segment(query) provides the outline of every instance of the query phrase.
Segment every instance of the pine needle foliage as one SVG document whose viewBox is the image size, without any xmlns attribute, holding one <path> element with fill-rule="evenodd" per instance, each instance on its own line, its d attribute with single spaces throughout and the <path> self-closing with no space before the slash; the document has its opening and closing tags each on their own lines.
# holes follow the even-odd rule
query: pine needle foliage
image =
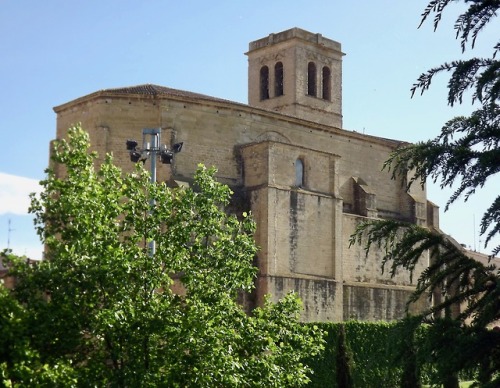
<svg viewBox="0 0 500 388">
<path fill-rule="evenodd" d="M 463 249 L 445 235 L 437 231 L 433 231 L 413 224 L 390 220 L 379 221 L 373 220 L 359 225 L 352 237 L 349 244 L 365 244 L 366 255 L 373 248 L 381 249 L 384 253 L 382 264 L 382 271 L 388 270 L 394 276 L 398 270 L 403 269 L 408 270 L 412 276 L 417 263 L 424 258 L 431 258 L 430 265 L 421 273 L 416 283 L 416 289 L 410 299 L 410 303 L 418 301 L 423 297 L 430 297 L 437 289 L 445 297 L 444 301 L 431 307 L 426 316 L 444 314 L 452 305 L 461 304 L 467 306 L 456 318 L 461 321 L 471 320 L 477 325 L 483 327 L 496 320 L 500 319 L 500 285 L 498 281 L 499 269 L 492 265 L 486 266 L 468 256 Z"/>
<path fill-rule="evenodd" d="M 367 254 L 370 249 L 377 247 L 385 252 L 381 268 L 395 275 L 400 268 L 413 272 L 418 260 L 429 260 L 429 267 L 418 276 L 416 290 L 408 303 L 414 302 L 423 297 L 435 297 L 433 306 L 420 316 L 420 320 L 432 324 L 435 341 L 428 341 L 427 353 L 436 358 L 435 362 L 444 372 L 440 378 L 455 376 L 460 370 L 476 368 L 482 364 L 481 386 L 500 386 L 500 366 L 497 360 L 500 352 L 500 337 L 487 328 L 500 319 L 500 268 L 474 261 L 459 244 L 439 230 L 392 220 L 367 221 L 359 226 L 351 238 L 351 244 L 364 244 Z M 500 170 L 500 61 L 496 58 L 500 45 L 498 41 L 492 44 L 491 56 L 483 58 L 460 59 L 434 67 L 421 75 L 411 89 L 411 95 L 428 90 L 435 76 L 442 73 L 448 73 L 448 105 L 463 104 L 467 95 L 478 108 L 469 116 L 456 117 L 445 123 L 439 135 L 433 139 L 402 147 L 394 151 L 384 166 L 394 179 L 399 179 L 409 190 L 412 184 L 424 185 L 428 180 L 437 183 L 443 188 L 453 188 L 453 192 L 447 202 L 445 210 L 460 199 L 466 201 L 479 190 L 498 177 Z M 480 34 L 488 25 L 492 26 L 500 8 L 500 0 L 463 0 L 467 8 L 456 18 L 454 28 L 463 52 L 474 48 Z M 500 195 L 497 195 L 481 217 L 480 233 L 485 236 L 485 248 L 500 234 Z M 442 319 L 451 320 L 458 333 L 457 342 L 467 338 L 459 348 L 474 349 L 474 352 L 457 351 L 455 355 L 438 350 L 446 331 Z M 434 28 L 437 29 L 448 6 L 462 1 L 434 0 L 429 2 L 422 15 L 421 24 L 433 17 Z M 492 257 L 500 254 L 500 244 L 492 248 Z"/>
<path fill-rule="evenodd" d="M 466 92 L 471 91 L 471 97 L 480 107 L 468 117 L 456 117 L 446 123 L 441 130 L 441 134 L 434 139 L 397 150 L 386 164 L 387 169 L 392 166 L 394 176 L 413 170 L 417 172 L 409 184 L 418 179 L 422 184 L 429 178 L 440 183 L 441 187 L 451 187 L 458 182 L 458 187 L 448 201 L 446 208 L 463 195 L 465 201 L 491 178 L 500 171 L 500 152 L 499 148 L 500 134 L 500 112 L 498 104 L 500 97 L 500 62 L 497 58 L 497 54 L 500 49 L 500 41 L 493 44 L 491 56 L 486 58 L 475 57 L 464 60 L 457 60 L 434 67 L 421 75 L 411 89 L 412 97 L 419 89 L 421 94 L 429 88 L 435 76 L 443 72 L 451 73 L 448 83 L 448 102 L 451 106 L 462 103 Z M 469 6 L 455 21 L 454 28 L 464 53 L 469 46 L 473 50 L 480 32 L 484 30 L 489 23 L 494 23 L 500 7 L 500 0 L 463 0 Z M 485 236 L 485 246 L 496 236 L 500 235 L 500 196 L 497 196 L 481 218 L 480 233 Z M 458 1 L 444 0 L 434 0 L 429 2 L 422 15 L 421 25 L 434 14 L 434 30 L 438 27 L 447 6 Z M 496 255 L 500 253 L 500 245 L 493 248 L 492 254 Z"/>
<path fill-rule="evenodd" d="M 477 110 L 468 117 L 463 116 L 454 118 L 446 123 L 439 136 L 434 139 L 402 147 L 393 152 L 383 167 L 390 171 L 394 180 L 400 177 L 413 176 L 406 183 L 408 190 L 414 182 L 424 185 L 429 179 L 440 184 L 442 188 L 456 187 L 453 193 L 447 202 L 445 210 L 453 203 L 462 197 L 465 201 L 479 189 L 485 186 L 488 180 L 494 177 L 500 170 L 500 108 L 496 105 L 488 105 L 481 109 Z M 486 235 L 485 246 L 496 236 L 500 235 L 500 194 L 494 200 L 482 217 L 480 233 Z M 500 251 L 500 244 L 492 249 L 492 255 L 497 255 Z"/>
<path fill-rule="evenodd" d="M 500 47 L 500 41 L 493 46 L 491 58 L 473 58 L 466 60 L 458 60 L 435 67 L 422 74 L 412 88 L 412 96 L 418 89 L 422 93 L 429 88 L 435 75 L 444 71 L 452 73 L 448 85 L 448 103 L 453 106 L 456 102 L 462 103 L 463 95 L 468 89 L 473 89 L 473 99 L 477 99 L 482 103 L 487 102 L 494 103 L 498 101 L 500 90 L 499 68 L 500 62 L 494 58 Z M 495 18 L 500 7 L 500 0 L 464 0 L 468 5 L 468 9 L 457 17 L 455 24 L 456 38 L 460 40 L 462 52 L 466 51 L 468 45 L 473 49 L 479 33 Z M 434 13 L 433 28 L 437 29 L 441 21 L 445 8 L 452 3 L 456 3 L 456 0 L 434 0 L 429 2 L 422 15 L 420 26 Z"/>
<path fill-rule="evenodd" d="M 499 370 L 500 336 L 497 331 L 487 329 L 488 326 L 500 319 L 500 270 L 493 265 L 485 265 L 469 257 L 463 249 L 444 234 L 411 224 L 389 220 L 380 222 L 376 220 L 360 225 L 351 238 L 351 244 L 364 243 L 367 255 L 370 249 L 376 248 L 385 252 L 382 264 L 383 270 L 388 270 L 393 275 L 402 268 L 413 271 L 417 262 L 425 258 L 430 259 L 430 264 L 420 275 L 416 282 L 416 289 L 410 298 L 408 305 L 423 298 L 439 294 L 442 302 L 436 302 L 412 322 L 420 322 L 430 324 L 429 334 L 434 337 L 416 345 L 417 351 L 425 362 L 436 367 L 439 372 L 433 381 L 444 382 L 445 378 L 456 375 L 462 370 L 473 370 L 483 366 L 484 386 L 492 386 L 500 381 Z M 450 347 L 447 335 L 449 326 L 453 326 L 459 332 L 453 341 L 453 353 L 441 351 L 445 343 Z M 450 311 L 457 305 L 463 306 L 451 319 Z"/>
</svg>

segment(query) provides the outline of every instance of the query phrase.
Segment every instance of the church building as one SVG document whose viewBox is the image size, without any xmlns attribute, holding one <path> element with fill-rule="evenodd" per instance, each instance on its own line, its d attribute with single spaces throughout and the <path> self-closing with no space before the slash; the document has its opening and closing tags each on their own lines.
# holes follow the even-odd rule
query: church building
<svg viewBox="0 0 500 388">
<path fill-rule="evenodd" d="M 344 130 L 342 124 L 342 58 L 341 43 L 296 27 L 252 42 L 248 49 L 248 105 L 213 97 L 151 84 L 101 90 L 55 107 L 57 118 L 57 138 L 63 138 L 71 125 L 79 122 L 90 135 L 92 148 L 102 157 L 112 151 L 116 163 L 126 171 L 134 169 L 125 145 L 127 139 L 140 139 L 144 128 L 161 128 L 161 143 L 170 147 L 183 141 L 182 152 L 176 154 L 169 165 L 158 167 L 158 179 L 173 185 L 190 185 L 198 163 L 217 167 L 217 180 L 229 185 L 235 193 L 233 208 L 238 212 L 251 211 L 257 223 L 256 242 L 260 248 L 256 262 L 259 269 L 254 297 L 246 303 L 260 305 L 266 293 L 275 301 L 291 290 L 296 290 L 303 301 L 303 321 L 390 320 L 404 317 L 407 298 L 415 286 L 408 273 L 402 272 L 393 277 L 381 271 L 382 252 L 372 251 L 367 257 L 362 246 L 349 247 L 349 238 L 358 224 L 370 218 L 406 220 L 423 226 L 438 228 L 438 208 L 427 200 L 425 189 L 415 184 L 407 193 L 401 181 L 393 180 L 382 168 L 390 153 L 404 142 Z M 427 264 L 424 259 L 413 277 L 414 281 Z"/>
</svg>

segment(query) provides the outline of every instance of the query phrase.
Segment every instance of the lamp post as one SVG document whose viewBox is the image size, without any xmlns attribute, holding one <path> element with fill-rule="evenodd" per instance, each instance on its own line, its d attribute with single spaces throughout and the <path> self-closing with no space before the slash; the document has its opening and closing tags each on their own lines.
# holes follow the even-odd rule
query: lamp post
<svg viewBox="0 0 500 388">
<path fill-rule="evenodd" d="M 172 149 L 168 149 L 165 145 L 161 145 L 161 128 L 144 128 L 142 134 L 142 138 L 143 144 L 142 148 L 138 148 L 138 142 L 129 138 L 126 142 L 126 148 L 129 152 L 131 162 L 136 163 L 140 161 L 144 163 L 147 159 L 151 159 L 151 164 L 150 179 L 152 184 L 156 183 L 156 166 L 158 155 L 162 164 L 171 164 L 175 154 L 180 152 L 184 142 L 177 143 L 172 146 Z M 151 257 L 155 254 L 156 248 L 155 240 L 152 240 L 149 245 Z M 153 198 L 150 198 L 150 205 L 152 210 L 155 206 L 155 202 Z M 149 143 L 147 139 L 148 134 L 150 138 Z"/>
</svg>

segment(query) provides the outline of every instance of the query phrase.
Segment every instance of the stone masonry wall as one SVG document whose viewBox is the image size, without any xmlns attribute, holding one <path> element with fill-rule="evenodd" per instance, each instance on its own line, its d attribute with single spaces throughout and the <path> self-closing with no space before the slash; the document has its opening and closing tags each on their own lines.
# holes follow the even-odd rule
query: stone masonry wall
<svg viewBox="0 0 500 388">
<path fill-rule="evenodd" d="M 91 133 L 91 140 L 96 150 L 112 151 L 118 163 L 123 165 L 125 169 L 132 169 L 125 146 L 126 139 L 133 138 L 140 141 L 143 127 L 160 127 L 164 129 L 162 140 L 167 144 L 184 140 L 184 149 L 176 158 L 173 166 L 177 176 L 190 178 L 199 162 L 218 167 L 221 180 L 234 185 L 241 185 L 243 181 L 238 153 L 241 145 L 254 142 L 270 133 L 277 133 L 290 144 L 341 156 L 338 162 L 338 182 L 342 196 L 350 191 L 341 188 L 350 182 L 352 176 L 361 177 L 376 194 L 379 209 L 398 214 L 401 210 L 400 198 L 404 191 L 399 181 L 389 180 L 389 173 L 380 170 L 389 153 L 398 143 L 394 142 L 306 122 L 237 104 L 224 104 L 207 101 L 183 101 L 137 97 L 101 97 L 58 110 L 57 137 L 63 136 L 69 125 L 79 122 Z M 312 164 L 309 169 L 320 172 L 323 167 Z M 350 199 L 347 194 L 345 199 L 347 203 Z"/>
<path fill-rule="evenodd" d="M 112 152 L 116 162 L 127 171 L 132 171 L 133 165 L 125 148 L 125 141 L 131 138 L 141 142 L 142 128 L 162 128 L 162 143 L 169 145 L 180 141 L 184 141 L 184 149 L 176 156 L 173 165 L 158 165 L 158 180 L 176 179 L 190 182 L 198 163 L 217 166 L 219 180 L 235 188 L 248 190 L 251 209 L 258 224 L 256 239 L 261 248 L 257 261 L 260 268 L 257 299 L 261 301 L 265 293 L 272 293 L 275 299 L 288 290 L 296 290 L 304 300 L 304 320 L 329 320 L 357 314 L 352 303 L 342 307 L 358 289 L 344 287 L 370 286 L 374 290 L 382 286 L 407 291 L 413 286 L 403 274 L 393 279 L 380 274 L 377 255 L 365 260 L 361 251 L 347 249 L 347 240 L 359 218 L 355 214 L 342 217 L 343 202 L 352 202 L 352 177 L 359 177 L 366 185 L 367 191 L 374 194 L 379 212 L 411 217 L 410 210 L 402 206 L 400 200 L 403 189 L 400 182 L 390 180 L 387 172 L 381 172 L 382 164 L 397 143 L 302 120 L 236 103 L 189 98 L 129 95 L 121 96 L 100 94 L 93 97 L 83 98 L 56 108 L 57 114 L 57 138 L 64 137 L 68 126 L 78 122 L 90 133 L 93 148 L 101 154 Z M 304 162 L 304 185 L 297 185 L 295 171 L 297 158 Z M 413 194 L 425 198 L 425 192 Z M 387 300 L 396 294 L 387 293 Z M 245 153 L 255 153 L 252 157 Z M 370 313 L 373 318 L 378 314 Z"/>
</svg>

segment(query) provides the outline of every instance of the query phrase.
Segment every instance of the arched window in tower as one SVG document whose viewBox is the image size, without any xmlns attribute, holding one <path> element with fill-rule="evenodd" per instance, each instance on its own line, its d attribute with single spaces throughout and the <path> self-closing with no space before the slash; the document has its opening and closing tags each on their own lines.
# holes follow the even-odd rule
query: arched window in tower
<svg viewBox="0 0 500 388">
<path fill-rule="evenodd" d="M 283 63 L 278 61 L 275 65 L 275 97 L 280 96 L 284 94 L 284 76 Z"/>
<path fill-rule="evenodd" d="M 316 67 L 315 63 L 309 61 L 308 66 L 308 93 L 306 93 L 310 96 L 312 96 L 316 97 L 317 93 L 316 88 Z"/>
<path fill-rule="evenodd" d="M 331 100 L 331 75 L 330 68 L 326 66 L 324 66 L 322 70 L 322 98 L 325 100 Z"/>
<path fill-rule="evenodd" d="M 305 180 L 304 177 L 304 163 L 302 159 L 298 158 L 295 163 L 295 185 L 298 187 L 304 187 Z"/>
<path fill-rule="evenodd" d="M 260 70 L 260 99 L 263 100 L 269 99 L 269 69 L 267 66 L 263 66 Z"/>
</svg>

